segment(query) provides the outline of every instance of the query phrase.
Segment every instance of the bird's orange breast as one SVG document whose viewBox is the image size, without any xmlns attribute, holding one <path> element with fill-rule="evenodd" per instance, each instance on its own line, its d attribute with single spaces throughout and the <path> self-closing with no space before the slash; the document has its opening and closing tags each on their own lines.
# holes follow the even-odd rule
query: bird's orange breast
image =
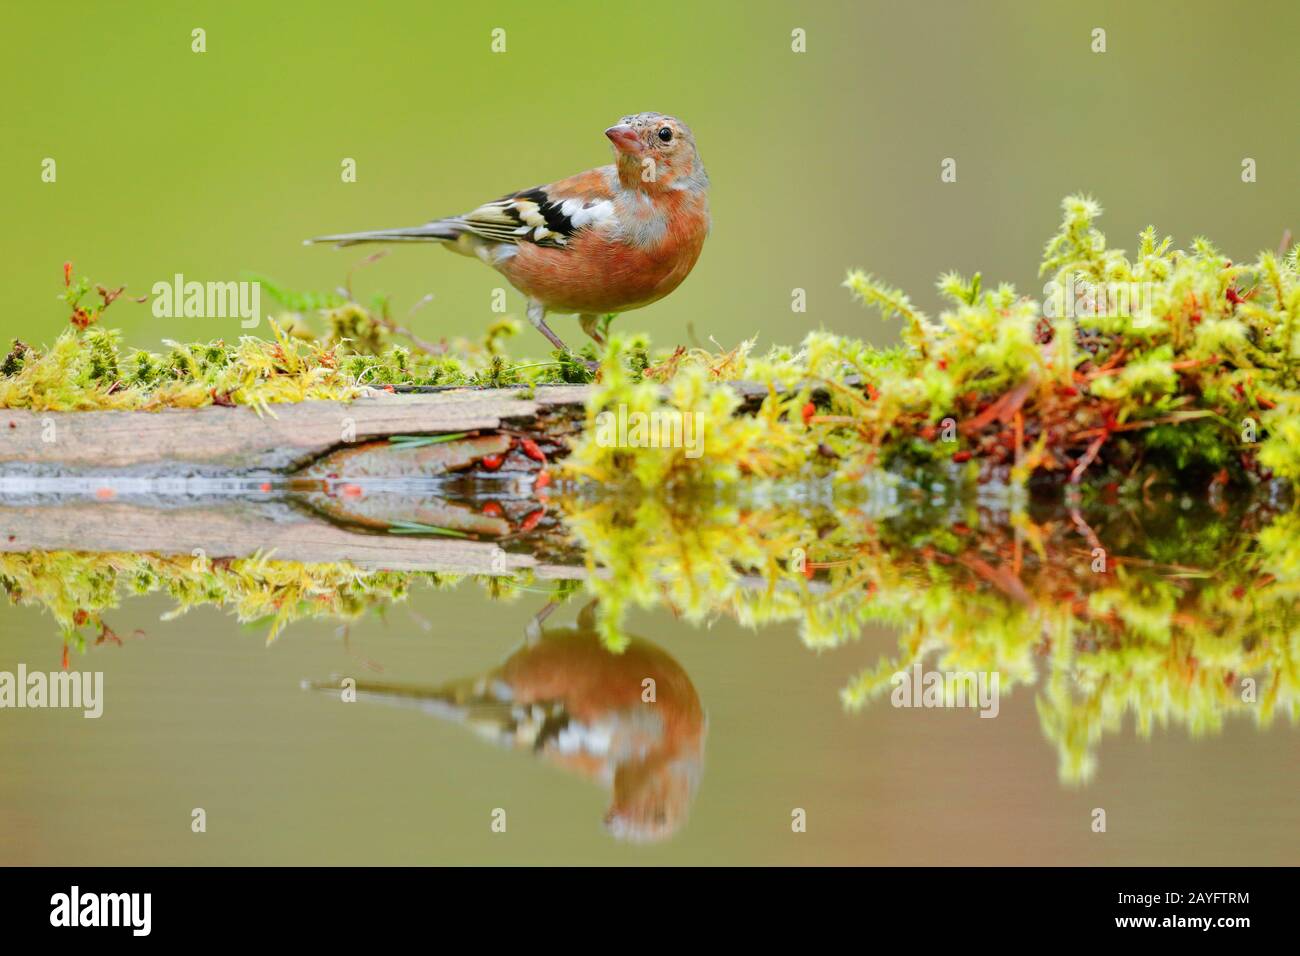
<svg viewBox="0 0 1300 956">
<path fill-rule="evenodd" d="M 606 227 L 583 230 L 561 249 L 521 243 L 516 253 L 498 263 L 497 268 L 518 290 L 544 304 L 548 311 L 563 313 L 602 313 L 626 311 L 648 305 L 673 292 L 688 275 L 699 258 L 709 226 L 706 209 L 684 207 L 667 211 L 663 216 L 662 234 L 652 243 L 644 244 L 628 240 L 617 228 Z"/>
</svg>

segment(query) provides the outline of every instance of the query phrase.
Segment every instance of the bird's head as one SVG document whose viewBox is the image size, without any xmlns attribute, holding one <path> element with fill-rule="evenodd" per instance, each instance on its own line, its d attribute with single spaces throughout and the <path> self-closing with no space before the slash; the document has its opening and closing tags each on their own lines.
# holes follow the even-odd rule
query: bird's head
<svg viewBox="0 0 1300 956">
<path fill-rule="evenodd" d="M 613 801 L 604 819 L 606 829 L 617 839 L 630 842 L 644 843 L 661 841 L 673 835 L 685 822 L 700 782 L 702 754 L 695 752 L 670 756 L 656 755 L 645 761 L 621 765 L 615 772 Z"/>
<path fill-rule="evenodd" d="M 604 131 L 614 147 L 620 181 L 626 188 L 637 188 L 650 193 L 671 189 L 705 189 L 709 184 L 691 129 L 675 117 L 653 112 L 646 112 L 622 117 L 618 123 Z"/>
</svg>

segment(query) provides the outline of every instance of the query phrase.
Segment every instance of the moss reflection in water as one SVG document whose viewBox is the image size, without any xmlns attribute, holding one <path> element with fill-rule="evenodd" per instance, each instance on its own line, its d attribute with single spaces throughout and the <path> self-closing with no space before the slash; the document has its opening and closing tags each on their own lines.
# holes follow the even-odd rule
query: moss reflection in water
<svg viewBox="0 0 1300 956">
<path fill-rule="evenodd" d="M 897 631 L 897 650 L 846 683 L 842 693 L 846 709 L 856 711 L 888 695 L 892 675 L 920 663 L 943 671 L 997 672 L 1004 693 L 1032 687 L 1044 733 L 1059 753 L 1061 780 L 1079 784 L 1095 774 L 1097 745 L 1131 716 L 1140 734 L 1177 724 L 1193 735 L 1217 732 L 1230 714 L 1266 727 L 1281 714 L 1294 723 L 1299 717 L 1300 514 L 1267 500 L 1191 502 L 1169 494 L 1145 505 L 1100 501 L 1088 508 L 987 503 L 943 506 L 881 491 L 856 501 L 814 493 L 804 486 L 787 494 L 769 488 L 762 500 L 723 499 L 672 501 L 656 495 L 577 497 L 561 502 L 570 532 L 589 566 L 585 585 L 601 609 L 586 625 L 615 670 L 615 656 L 635 651 L 621 624 L 630 607 L 664 607 L 692 623 L 724 615 L 748 626 L 794 621 L 809 648 L 830 648 L 858 639 L 869 624 Z M 430 572 L 363 571 L 349 564 L 298 564 L 261 556 L 218 560 L 138 554 L 0 553 L 0 580 L 11 602 L 45 606 L 74 648 L 115 638 L 103 616 L 126 593 L 166 592 L 178 602 L 173 616 L 201 603 L 227 607 L 242 621 L 261 623 L 272 639 L 294 620 L 320 618 L 346 621 L 404 599 L 412 586 L 450 587 L 462 578 Z M 560 599 L 582 584 L 536 585 L 521 577 L 479 577 L 489 598 L 509 598 L 535 589 Z"/>
<path fill-rule="evenodd" d="M 66 644 L 83 651 L 90 644 L 115 642 L 116 635 L 102 615 L 119 605 L 122 595 L 161 593 L 173 598 L 177 604 L 162 620 L 173 620 L 195 607 L 209 605 L 228 609 L 240 623 L 265 632 L 268 645 L 275 640 L 289 623 L 307 620 L 354 621 L 368 613 L 382 613 L 390 605 L 405 600 L 412 587 L 453 588 L 466 576 L 432 571 L 368 571 L 346 563 L 307 563 L 279 560 L 265 553 L 243 558 L 217 558 L 130 553 L 89 553 L 65 551 L 0 553 L 0 583 L 12 604 L 39 605 L 52 613 Z M 528 575 L 478 578 L 490 599 L 511 599 L 530 583 Z M 568 582 L 557 585 L 555 593 L 562 595 L 572 587 Z"/>
<path fill-rule="evenodd" d="M 1096 771 L 1095 751 L 1104 733 L 1116 733 L 1129 713 L 1144 736 L 1157 725 L 1182 724 L 1192 735 L 1217 731 L 1228 714 L 1246 714 L 1263 728 L 1283 713 L 1294 723 L 1300 715 L 1300 633 L 1296 623 L 1300 574 L 1300 514 L 1275 512 L 1264 503 L 1232 508 L 1171 498 L 1150 510 L 1101 505 L 1087 517 L 1071 508 L 1001 512 L 976 505 L 937 513 L 932 507 L 770 504 L 746 507 L 733 501 L 695 502 L 685 510 L 650 495 L 576 505 L 569 519 L 593 566 L 611 569 L 589 583 L 603 601 L 602 632 L 612 647 L 622 642 L 620 618 L 629 606 L 665 605 L 692 622 L 723 614 L 749 626 L 793 620 L 810 648 L 834 647 L 858 638 L 868 624 L 896 629 L 899 649 L 850 681 L 841 693 L 847 709 L 858 710 L 888 693 L 893 675 L 927 661 L 946 672 L 998 672 L 1003 691 L 1034 684 L 1043 731 L 1058 750 L 1062 781 L 1083 783 Z"/>
</svg>

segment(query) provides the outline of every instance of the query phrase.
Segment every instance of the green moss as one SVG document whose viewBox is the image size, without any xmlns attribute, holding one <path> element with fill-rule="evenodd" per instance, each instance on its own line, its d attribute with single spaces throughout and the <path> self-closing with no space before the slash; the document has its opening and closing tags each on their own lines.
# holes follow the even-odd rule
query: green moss
<svg viewBox="0 0 1300 956">
<path fill-rule="evenodd" d="M 100 293 L 107 304 L 91 308 L 84 301 L 92 286 L 88 279 L 70 280 L 63 297 L 72 310 L 69 327 L 47 348 L 34 348 L 16 340 L 0 366 L 0 407 L 61 411 L 104 409 L 154 410 L 167 407 L 197 407 L 215 403 L 263 406 L 312 399 L 349 400 L 364 394 L 366 388 L 391 385 L 504 387 L 551 382 L 587 382 L 591 376 L 585 365 L 569 356 L 556 354 L 549 362 L 513 362 L 503 354 L 503 342 L 517 332 L 519 324 L 507 318 L 492 324 L 481 341 L 455 340 L 435 347 L 400 343 L 401 331 L 387 315 L 387 300 L 380 299 L 370 308 L 336 294 L 293 293 L 263 279 L 272 294 L 294 310 L 269 321 L 274 336 L 269 340 L 244 335 L 234 342 L 165 342 L 167 351 L 122 350 L 121 333 L 98 325 L 102 313 L 121 291 Z"/>
<path fill-rule="evenodd" d="M 158 592 L 171 596 L 176 605 L 163 619 L 171 620 L 198 606 L 211 605 L 227 608 L 240 622 L 264 629 L 269 644 L 291 623 L 304 620 L 350 621 L 405 599 L 413 586 L 455 587 L 463 577 L 429 572 L 360 571 L 349 563 L 305 564 L 262 556 L 223 560 L 126 553 L 29 552 L 0 554 L 0 586 L 12 604 L 43 606 L 54 618 L 65 642 L 84 650 L 89 640 L 102 637 L 107 626 L 103 615 L 118 606 L 121 593 L 141 595 Z M 481 582 L 497 597 L 506 593 L 502 585 L 486 577 Z M 527 575 L 514 579 L 513 587 L 528 585 Z"/>
<path fill-rule="evenodd" d="M 865 304 L 904 322 L 902 347 L 878 349 L 849 338 L 811 333 L 797 349 L 775 348 L 762 358 L 751 355 L 752 342 L 723 355 L 682 349 L 637 374 L 627 375 L 626 343 L 616 342 L 606 355 L 601 386 L 590 404 L 589 425 L 601 412 L 620 407 L 699 414 L 709 428 L 709 451 L 702 459 L 666 458 L 659 448 L 608 448 L 589 434 L 570 462 L 573 472 L 605 482 L 631 476 L 644 485 L 702 486 L 743 476 L 792 477 L 826 473 L 851 483 L 881 466 L 902 471 L 940 467 L 954 480 L 1024 484 L 1033 479 L 1125 481 L 1142 468 L 1176 480 L 1202 480 L 1202 466 L 1226 469 L 1227 480 L 1251 484 L 1273 476 L 1300 479 L 1300 387 L 1296 314 L 1300 309 L 1300 279 L 1294 251 L 1284 258 L 1265 252 L 1252 264 L 1233 264 L 1201 238 L 1182 251 L 1149 228 L 1141 234 L 1136 259 L 1110 247 L 1093 223 L 1101 208 L 1089 198 L 1066 199 L 1061 229 L 1046 246 L 1041 270 L 1060 292 L 1039 303 L 1004 283 L 987 289 L 981 276 L 941 275 L 937 287 L 950 305 L 935 319 L 920 311 L 906 294 L 856 270 L 844 284 Z M 733 378 L 772 386 L 754 418 L 763 429 L 719 417 L 717 394 Z M 667 383 L 669 394 L 641 390 L 642 380 Z"/>
</svg>

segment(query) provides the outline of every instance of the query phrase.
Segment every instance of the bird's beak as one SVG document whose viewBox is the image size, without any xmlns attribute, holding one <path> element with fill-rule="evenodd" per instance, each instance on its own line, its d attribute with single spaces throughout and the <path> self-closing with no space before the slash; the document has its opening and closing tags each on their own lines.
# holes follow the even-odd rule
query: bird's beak
<svg viewBox="0 0 1300 956">
<path fill-rule="evenodd" d="M 635 155 L 641 152 L 641 141 L 634 128 L 628 124 L 618 124 L 605 130 L 605 134 L 619 152 L 624 154 Z"/>
</svg>

